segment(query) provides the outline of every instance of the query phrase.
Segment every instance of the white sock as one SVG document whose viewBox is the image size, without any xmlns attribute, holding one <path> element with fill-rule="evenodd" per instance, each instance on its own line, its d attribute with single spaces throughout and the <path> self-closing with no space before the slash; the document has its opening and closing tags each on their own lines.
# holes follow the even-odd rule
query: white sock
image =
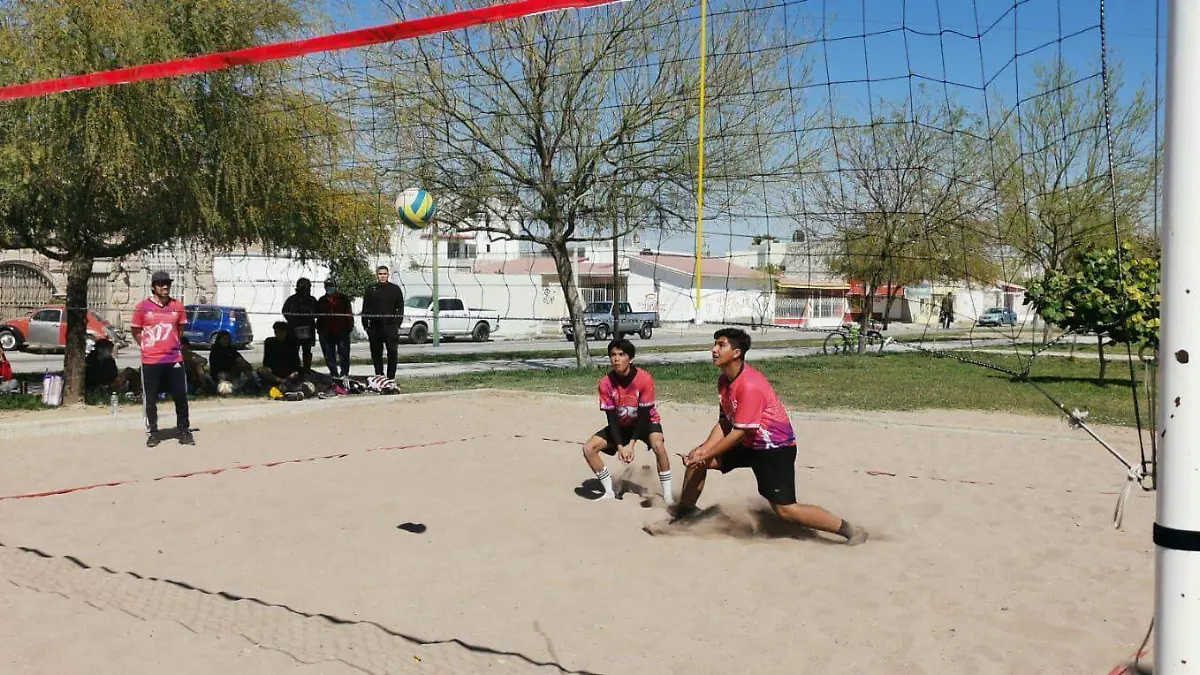
<svg viewBox="0 0 1200 675">
<path fill-rule="evenodd" d="M 672 475 L 670 470 L 667 471 L 658 474 L 664 500 L 667 505 L 673 505 L 675 502 L 672 490 Z"/>
<path fill-rule="evenodd" d="M 596 477 L 601 483 L 604 489 L 604 496 L 609 497 L 616 497 L 610 470 L 606 467 L 596 474 Z"/>
</svg>

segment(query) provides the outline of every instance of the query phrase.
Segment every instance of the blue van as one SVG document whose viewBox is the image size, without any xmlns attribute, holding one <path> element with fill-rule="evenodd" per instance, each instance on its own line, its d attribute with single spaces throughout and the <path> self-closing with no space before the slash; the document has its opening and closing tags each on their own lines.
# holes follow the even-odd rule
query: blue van
<svg viewBox="0 0 1200 675">
<path fill-rule="evenodd" d="M 253 343 L 254 338 L 252 329 L 245 308 L 205 304 L 194 304 L 184 306 L 187 313 L 187 324 L 183 332 L 184 337 L 194 346 L 212 346 L 218 333 L 229 333 L 233 345 L 238 348 L 244 348 Z"/>
</svg>

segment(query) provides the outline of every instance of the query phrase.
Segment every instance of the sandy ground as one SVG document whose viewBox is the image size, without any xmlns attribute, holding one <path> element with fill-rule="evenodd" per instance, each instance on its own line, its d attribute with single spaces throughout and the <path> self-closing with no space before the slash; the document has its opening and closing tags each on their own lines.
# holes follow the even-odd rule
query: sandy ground
<svg viewBox="0 0 1200 675">
<path fill-rule="evenodd" d="M 1131 654 L 1144 634 L 1153 606 L 1152 496 L 1138 491 L 1130 500 L 1122 532 L 1110 523 L 1124 471 L 1094 441 L 1054 420 L 974 413 L 794 414 L 802 442 L 797 481 L 802 499 L 821 504 L 872 530 L 873 538 L 860 548 L 779 526 L 763 510 L 749 471 L 711 477 L 700 506 L 717 506 L 713 516 L 694 525 L 666 527 L 661 501 L 630 494 L 619 502 L 596 503 L 576 493 L 589 477 L 577 444 L 604 422 L 591 399 L 496 393 L 389 398 L 370 404 L 311 403 L 311 413 L 206 422 L 204 410 L 195 415 L 197 447 L 165 443 L 148 451 L 138 430 L 107 430 L 93 435 L 8 437 L 0 448 L 0 497 L 102 483 L 122 484 L 31 499 L 0 499 L 0 673 L 551 673 L 1107 673 Z M 712 407 L 663 405 L 669 450 L 684 452 L 704 438 L 716 415 Z M 650 454 L 642 448 L 626 476 L 631 489 L 658 493 Z M 1126 430 L 1104 429 L 1105 438 L 1136 455 L 1136 438 Z M 154 481 L 155 477 L 219 468 L 230 470 Z"/>
</svg>

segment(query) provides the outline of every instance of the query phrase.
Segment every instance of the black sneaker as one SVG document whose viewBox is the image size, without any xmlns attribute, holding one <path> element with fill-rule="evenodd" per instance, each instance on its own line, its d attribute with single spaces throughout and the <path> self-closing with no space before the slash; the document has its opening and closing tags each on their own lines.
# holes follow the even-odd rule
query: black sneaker
<svg viewBox="0 0 1200 675">
<path fill-rule="evenodd" d="M 152 432 L 147 435 L 146 443 L 146 447 L 151 448 L 158 446 L 162 442 L 157 432 Z"/>
<path fill-rule="evenodd" d="M 195 445 L 195 441 L 192 434 L 189 430 L 181 432 L 178 436 L 178 440 L 181 445 Z"/>
</svg>

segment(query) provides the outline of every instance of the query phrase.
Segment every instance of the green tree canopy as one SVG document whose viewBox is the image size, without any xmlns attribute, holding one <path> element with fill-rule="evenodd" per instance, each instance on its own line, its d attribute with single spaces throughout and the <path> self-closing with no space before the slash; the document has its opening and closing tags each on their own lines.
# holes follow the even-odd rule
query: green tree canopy
<svg viewBox="0 0 1200 675">
<path fill-rule="evenodd" d="M 1025 304 L 1033 306 L 1047 322 L 1070 333 L 1096 335 L 1101 352 L 1100 379 L 1104 379 L 1105 368 L 1103 349 L 1106 341 L 1110 344 L 1146 345 L 1156 349 L 1159 341 L 1160 267 L 1158 258 L 1136 256 L 1133 245 L 1123 243 L 1120 249 L 1091 247 L 1076 253 L 1072 262 L 1073 272 L 1048 272 L 1043 279 L 1032 282 L 1026 291 Z"/>
<path fill-rule="evenodd" d="M 217 247 L 249 245 L 331 260 L 369 236 L 377 204 L 362 195 L 374 192 L 347 169 L 353 141 L 346 121 L 311 91 L 299 87 L 290 62 L 241 67 L 207 74 L 83 90 L 0 103 L 0 241 L 10 247 L 31 248 L 64 263 L 67 270 L 68 338 L 66 364 L 68 401 L 80 401 L 87 283 L 95 259 L 120 257 L 179 240 L 195 240 Z M 9 0 L 0 3 L 0 84 L 22 83 L 255 46 L 298 34 L 312 18 L 302 0 Z"/>
</svg>

